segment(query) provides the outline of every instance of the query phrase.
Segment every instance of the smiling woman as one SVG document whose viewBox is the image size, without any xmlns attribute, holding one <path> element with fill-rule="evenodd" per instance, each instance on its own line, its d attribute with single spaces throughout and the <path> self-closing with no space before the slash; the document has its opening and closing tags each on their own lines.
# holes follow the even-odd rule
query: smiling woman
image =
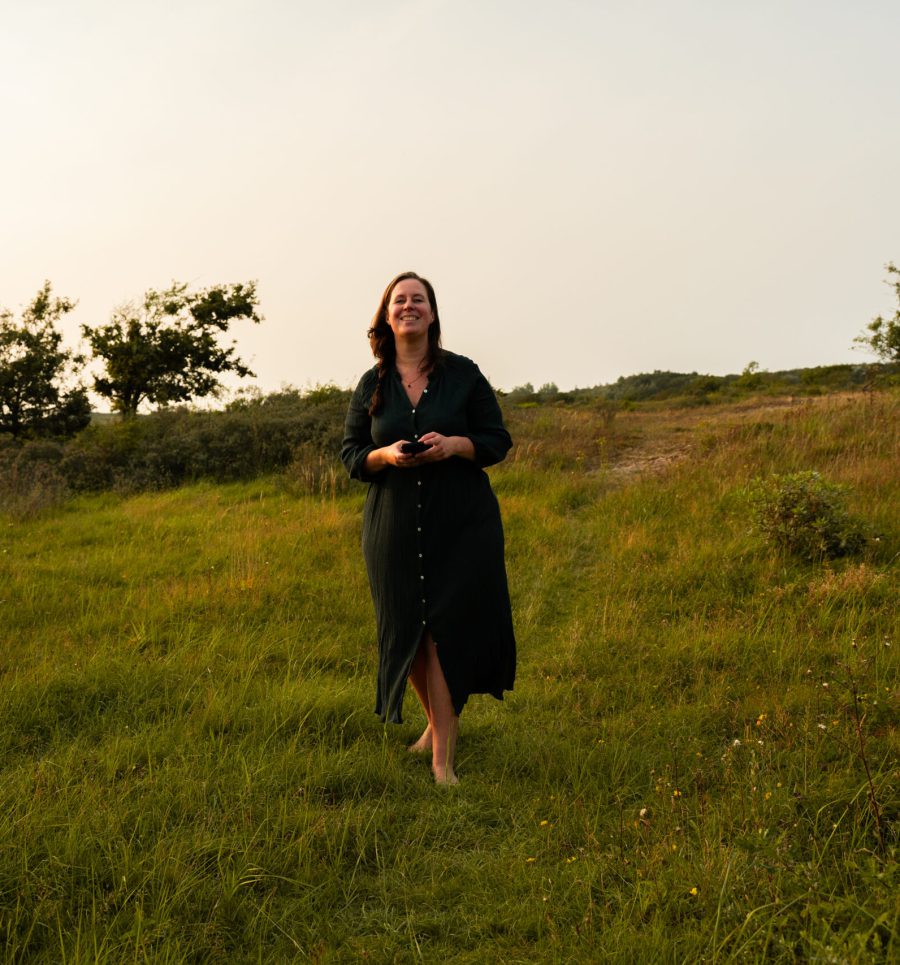
<svg viewBox="0 0 900 965">
<path fill-rule="evenodd" d="M 396 338 L 407 339 L 425 335 L 436 319 L 435 313 L 431 308 L 427 291 L 420 279 L 404 278 L 394 286 L 388 307 L 387 320 L 389 326 Z"/>
<path fill-rule="evenodd" d="M 511 445 L 494 392 L 473 361 L 441 349 L 439 313 L 431 283 L 408 271 L 388 284 L 368 333 L 377 365 L 363 376 L 352 397 L 346 421 L 342 458 L 352 478 L 370 483 L 364 511 L 362 543 L 377 620 L 379 653 L 376 711 L 383 720 L 400 723 L 406 680 L 410 680 L 426 714 L 426 729 L 410 750 L 431 753 L 435 781 L 455 785 L 454 759 L 459 716 L 471 693 L 489 693 L 498 698 L 514 685 L 515 643 L 504 561 L 503 536 L 499 507 L 483 468 L 503 459 Z"/>
</svg>

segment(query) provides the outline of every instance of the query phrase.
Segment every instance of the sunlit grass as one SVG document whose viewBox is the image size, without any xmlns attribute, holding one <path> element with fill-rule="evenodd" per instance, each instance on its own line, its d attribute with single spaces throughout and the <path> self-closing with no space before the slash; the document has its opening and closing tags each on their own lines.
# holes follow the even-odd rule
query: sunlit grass
<svg viewBox="0 0 900 965">
<path fill-rule="evenodd" d="M 900 425 L 897 397 L 877 396 L 750 410 L 577 415 L 566 432 L 557 432 L 564 409 L 529 410 L 518 457 L 491 472 L 505 517 L 510 583 L 520 651 L 518 683 L 505 702 L 474 697 L 463 716 L 458 789 L 435 788 L 425 763 L 404 750 L 422 723 L 411 699 L 404 727 L 384 729 L 374 714 L 374 623 L 358 544 L 362 489 L 306 496 L 280 478 L 135 496 L 80 498 L 32 519 L 3 519 L 0 528 L 0 932 L 8 961 L 608 961 L 891 961 L 897 956 L 900 783 L 898 636 Z M 822 566 L 778 556 L 752 534 L 740 492 L 751 476 L 806 469 L 852 487 L 851 507 L 877 537 L 859 557 Z M 610 471 L 613 459 L 677 441 L 684 456 L 661 472 L 623 476 Z M 871 772 L 882 822 L 880 836 L 864 764 Z"/>
</svg>

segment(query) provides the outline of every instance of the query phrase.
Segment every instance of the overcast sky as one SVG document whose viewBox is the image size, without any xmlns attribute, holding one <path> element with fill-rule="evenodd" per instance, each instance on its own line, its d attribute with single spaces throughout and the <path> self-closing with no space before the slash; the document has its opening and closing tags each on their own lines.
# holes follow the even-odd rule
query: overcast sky
<svg viewBox="0 0 900 965">
<path fill-rule="evenodd" d="M 883 265 L 900 259 L 900 82 L 897 71 L 900 4 L 886 0 L 626 0 L 252 0 L 0 0 L 0 305 L 18 312 L 48 278 L 57 293 L 79 301 L 65 328 L 74 344 L 80 323 L 104 323 L 114 306 L 179 279 L 197 286 L 256 279 L 265 321 L 259 328 L 238 322 L 232 331 L 262 390 L 329 382 L 350 386 L 372 362 L 364 335 L 382 290 L 394 273 L 411 268 L 431 278 L 437 290 L 446 347 L 474 358 L 497 387 L 554 381 L 562 388 L 610 382 L 620 375 L 657 369 L 726 374 L 754 360 L 768 370 L 866 359 L 851 342 L 872 317 L 895 308 Z"/>
</svg>

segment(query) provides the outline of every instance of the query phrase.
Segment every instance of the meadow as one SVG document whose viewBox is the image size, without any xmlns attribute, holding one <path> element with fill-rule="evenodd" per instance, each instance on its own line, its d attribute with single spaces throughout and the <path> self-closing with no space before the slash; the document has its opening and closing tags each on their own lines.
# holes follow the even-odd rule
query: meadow
<svg viewBox="0 0 900 965">
<path fill-rule="evenodd" d="M 900 396 L 890 391 L 697 407 L 509 407 L 514 453 L 490 474 L 502 508 L 519 653 L 517 688 L 502 702 L 474 696 L 462 717 L 457 788 L 435 787 L 426 762 L 404 750 L 423 725 L 409 694 L 404 726 L 384 728 L 374 714 L 374 626 L 358 539 L 364 487 L 347 484 L 327 461 L 249 482 L 199 483 L 154 493 L 81 495 L 29 516 L 0 515 L 0 954 L 6 962 L 888 962 L 900 960 L 900 660 Z M 793 559 L 752 533 L 744 490 L 752 477 L 807 469 L 848 487 L 849 507 L 870 535 L 862 553 L 830 562 Z"/>
</svg>

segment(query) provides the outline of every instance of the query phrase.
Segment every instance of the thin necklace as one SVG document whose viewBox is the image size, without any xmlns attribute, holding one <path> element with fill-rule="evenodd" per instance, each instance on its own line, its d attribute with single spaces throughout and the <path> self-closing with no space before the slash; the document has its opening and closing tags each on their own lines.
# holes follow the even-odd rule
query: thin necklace
<svg viewBox="0 0 900 965">
<path fill-rule="evenodd" d="M 407 388 L 410 388 L 423 378 L 427 378 L 428 374 L 427 370 L 423 372 L 418 370 L 421 362 L 416 365 L 416 370 L 420 372 L 416 377 L 408 381 L 407 378 L 400 373 L 399 367 L 396 368 Z"/>
</svg>

